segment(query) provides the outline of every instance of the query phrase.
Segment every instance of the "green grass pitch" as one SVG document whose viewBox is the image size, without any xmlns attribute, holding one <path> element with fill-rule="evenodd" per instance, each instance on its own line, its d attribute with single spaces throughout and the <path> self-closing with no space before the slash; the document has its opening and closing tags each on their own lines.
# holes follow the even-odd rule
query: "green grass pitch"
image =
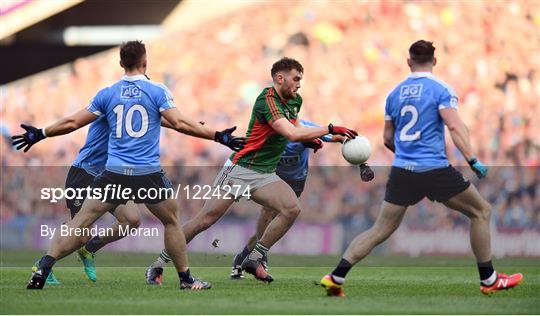
<svg viewBox="0 0 540 316">
<path fill-rule="evenodd" d="M 62 285 L 48 286 L 42 291 L 27 291 L 24 285 L 29 278 L 31 264 L 41 253 L 2 250 L 0 261 L 0 313 L 5 314 L 367 314 L 540 314 L 540 259 L 513 259 L 495 260 L 497 269 L 508 273 L 521 272 L 525 275 L 524 283 L 517 288 L 487 297 L 480 293 L 476 268 L 472 258 L 426 257 L 415 258 L 375 256 L 369 257 L 348 275 L 346 287 L 347 298 L 326 297 L 322 288 L 315 285 L 337 260 L 337 256 L 306 257 L 300 256 L 270 256 L 271 272 L 277 281 L 269 285 L 256 281 L 250 275 L 241 281 L 232 281 L 228 279 L 230 256 L 215 254 L 195 254 L 190 256 L 193 273 L 213 283 L 213 289 L 202 292 L 179 291 L 177 277 L 173 267 L 165 269 L 164 285 L 160 287 L 146 286 L 144 277 L 145 267 L 155 256 L 150 254 L 118 254 L 103 252 L 97 256 L 98 281 L 94 283 L 87 281 L 79 265 L 73 256 L 61 261 L 54 270 Z"/>
</svg>

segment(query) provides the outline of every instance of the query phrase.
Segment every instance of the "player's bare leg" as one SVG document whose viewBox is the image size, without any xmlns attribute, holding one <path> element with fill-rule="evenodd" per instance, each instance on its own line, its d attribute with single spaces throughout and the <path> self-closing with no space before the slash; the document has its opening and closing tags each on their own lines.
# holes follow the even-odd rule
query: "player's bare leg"
<svg viewBox="0 0 540 316">
<path fill-rule="evenodd" d="M 127 235 L 122 233 L 124 233 L 133 228 L 138 228 L 140 225 L 140 217 L 137 205 L 129 201 L 126 205 L 119 205 L 116 209 L 113 214 L 117 220 L 114 224 L 109 227 L 113 230 L 112 234 L 100 237 L 100 238 L 104 245 L 122 239 Z M 122 230 L 119 228 L 122 227 Z"/>
<path fill-rule="evenodd" d="M 489 203 L 483 199 L 475 187 L 471 184 L 468 189 L 444 202 L 446 206 L 462 213 L 470 219 L 470 241 L 473 252 L 478 262 L 485 262 L 491 260 L 492 257 L 491 252 L 490 229 L 489 230 L 491 211 L 491 207 Z"/>
<path fill-rule="evenodd" d="M 402 206 L 383 201 L 380 212 L 376 221 L 372 227 L 359 235 L 350 243 L 338 265 L 331 274 L 327 274 L 321 281 L 321 285 L 325 288 L 328 296 L 345 296 L 343 289 L 343 285 L 345 281 L 345 276 L 353 266 L 365 257 L 378 245 L 385 241 L 400 225 L 408 206 Z"/>
<path fill-rule="evenodd" d="M 368 255 L 372 250 L 375 247 L 386 240 L 398 228 L 401 223 L 407 208 L 407 206 L 402 206 L 383 201 L 380 212 L 376 221 L 372 227 L 366 231 L 355 237 L 346 250 L 343 257 L 346 260 L 352 265 L 354 265 Z"/>
<path fill-rule="evenodd" d="M 214 198 L 206 200 L 201 210 L 195 217 L 184 224 L 182 228 L 186 237 L 188 243 L 196 236 L 203 231 L 207 229 L 219 220 L 227 211 L 234 202 L 233 196 L 228 198 Z"/>
<path fill-rule="evenodd" d="M 188 268 L 188 261 L 186 247 L 186 240 L 180 225 L 178 217 L 178 207 L 176 201 L 171 199 L 166 200 L 155 204 L 147 204 L 148 209 L 161 221 L 164 226 L 164 240 L 165 248 L 169 254 L 178 272 L 185 272 Z"/>
<path fill-rule="evenodd" d="M 67 232 L 64 236 L 60 233 L 55 236 L 50 249 L 44 257 L 39 261 L 38 266 L 31 279 L 27 285 L 27 289 L 42 289 L 49 274 L 56 261 L 70 254 L 83 245 L 89 240 L 91 236 L 75 233 L 73 229 L 80 228 L 88 228 L 100 217 L 106 212 L 113 209 L 117 206 L 109 203 L 103 203 L 98 200 L 87 199 L 83 204 L 81 211 L 72 219 L 66 223 L 64 227 L 67 228 Z"/>
<path fill-rule="evenodd" d="M 234 201 L 233 197 L 229 199 L 223 198 L 214 198 L 206 201 L 205 202 L 202 209 L 195 217 L 184 224 L 181 229 L 185 238 L 184 243 L 188 243 L 199 233 L 207 229 L 226 213 L 228 209 Z M 172 260 L 168 250 L 162 250 L 158 258 L 150 265 L 146 271 L 146 283 L 152 285 L 161 285 L 162 281 L 163 267 Z"/>
<path fill-rule="evenodd" d="M 267 282 L 272 282 L 273 278 L 268 274 L 262 262 L 270 248 L 280 239 L 281 239 L 293 224 L 301 210 L 299 204 L 298 198 L 290 186 L 283 181 L 277 181 L 268 184 L 256 190 L 252 195 L 252 199 L 259 204 L 265 207 L 278 211 L 277 217 L 273 218 L 250 254 L 243 262 L 241 267 L 247 272 L 254 275 L 258 279 Z"/>
<path fill-rule="evenodd" d="M 53 242 L 51 248 L 46 254 L 58 260 L 72 253 L 86 243 L 91 237 L 86 235 L 78 236 L 71 230 L 78 228 L 89 228 L 99 218 L 108 211 L 115 209 L 116 205 L 108 203 L 104 203 L 98 200 L 88 199 L 84 201 L 81 211 L 76 214 L 74 218 L 69 221 L 65 224 L 68 230 L 67 236 L 62 236 L 58 234 Z"/>
<path fill-rule="evenodd" d="M 267 227 L 274 217 L 277 216 L 278 212 L 272 209 L 266 207 L 262 207 L 260 214 L 257 220 L 256 226 L 256 230 L 255 234 L 250 237 L 246 245 L 241 252 L 236 255 L 233 260 L 231 271 L 230 278 L 234 280 L 238 280 L 243 278 L 243 271 L 241 265 L 244 260 L 255 247 L 256 243 L 261 237 Z M 263 264 L 267 269 L 267 256 L 263 260 Z"/>
<path fill-rule="evenodd" d="M 189 289 L 193 290 L 206 289 L 212 288 L 210 284 L 201 280 L 199 280 L 191 276 L 188 265 L 188 260 L 186 239 L 178 218 L 178 205 L 176 201 L 172 199 L 167 199 L 167 200 L 154 204 L 146 204 L 147 208 L 164 224 L 164 240 L 165 248 L 167 252 L 174 264 L 179 276 L 181 289 Z"/>
<path fill-rule="evenodd" d="M 77 252 L 79 259 L 83 264 L 85 273 L 89 280 L 95 282 L 97 281 L 97 274 L 94 262 L 95 253 L 107 244 L 118 240 L 126 236 L 125 232 L 132 228 L 137 228 L 140 224 L 140 219 L 139 212 L 136 205 L 132 202 L 129 202 L 125 205 L 118 205 L 113 214 L 117 220 L 117 221 L 108 228 L 112 228 L 112 234 L 108 234 L 101 236 L 94 236 L 83 246 Z"/>
<path fill-rule="evenodd" d="M 278 211 L 267 207 L 263 207 L 259 216 L 256 223 L 256 230 L 255 234 L 248 239 L 247 248 L 252 251 L 256 244 L 256 243 L 262 236 L 264 232 L 270 223 L 277 215 Z"/>
<path fill-rule="evenodd" d="M 259 241 L 261 244 L 268 248 L 272 247 L 289 229 L 293 224 L 300 212 L 301 211 L 298 198 L 290 186 L 283 181 L 276 181 L 264 186 L 253 193 L 252 198 L 254 201 L 263 206 L 277 211 L 278 215 L 272 220 L 264 231 Z"/>
<path fill-rule="evenodd" d="M 523 275 L 519 273 L 508 276 L 504 274 L 496 272 L 493 267 L 492 262 L 491 246 L 489 224 L 490 224 L 491 206 L 479 193 L 472 183 L 466 190 L 444 202 L 446 206 L 462 213 L 468 217 L 471 221 L 470 232 L 470 240 L 472 249 L 477 261 L 481 282 L 481 291 L 485 294 L 489 294 L 499 290 L 511 288 L 519 284 L 523 280 Z"/>
</svg>

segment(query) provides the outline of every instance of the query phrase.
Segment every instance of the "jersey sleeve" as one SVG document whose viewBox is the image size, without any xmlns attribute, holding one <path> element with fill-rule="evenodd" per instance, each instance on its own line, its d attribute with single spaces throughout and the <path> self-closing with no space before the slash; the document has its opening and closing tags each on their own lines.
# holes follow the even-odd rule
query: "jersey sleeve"
<svg viewBox="0 0 540 316">
<path fill-rule="evenodd" d="M 439 98 L 438 103 L 438 108 L 439 110 L 447 108 L 452 108 L 457 109 L 458 105 L 458 100 L 457 96 L 454 91 L 450 88 L 445 87 L 442 92 Z"/>
<path fill-rule="evenodd" d="M 104 94 L 106 93 L 105 89 L 103 89 L 98 92 L 90 101 L 86 108 L 88 111 L 99 117 L 100 117 L 106 114 L 104 98 Z"/>
<path fill-rule="evenodd" d="M 172 95 L 168 88 L 163 85 L 159 85 L 160 88 L 159 91 L 156 102 L 159 108 L 159 112 L 162 112 L 168 109 L 174 108 L 175 106 Z"/>
<path fill-rule="evenodd" d="M 385 107 L 384 120 L 391 121 L 392 119 L 390 109 L 390 103 L 391 105 L 390 99 L 390 95 L 388 95 L 385 102 Z"/>
<path fill-rule="evenodd" d="M 258 118 L 262 120 L 271 124 L 277 120 L 285 117 L 285 116 L 281 108 L 277 104 L 276 100 L 271 96 L 267 94 L 265 98 L 260 98 L 257 103 L 257 110 Z"/>
</svg>

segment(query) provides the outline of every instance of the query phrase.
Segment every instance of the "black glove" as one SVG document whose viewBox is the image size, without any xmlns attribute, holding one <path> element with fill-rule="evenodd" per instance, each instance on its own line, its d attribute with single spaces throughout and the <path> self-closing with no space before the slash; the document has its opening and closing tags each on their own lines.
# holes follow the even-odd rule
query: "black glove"
<svg viewBox="0 0 540 316">
<path fill-rule="evenodd" d="M 239 151 L 243 148 L 246 143 L 246 138 L 244 137 L 240 137 L 232 136 L 232 133 L 236 130 L 236 126 L 234 126 L 234 127 L 226 129 L 222 131 L 216 131 L 214 138 L 215 141 L 220 143 L 230 148 L 235 151 Z"/>
<path fill-rule="evenodd" d="M 374 173 L 372 169 L 366 163 L 360 165 L 360 173 L 362 181 L 367 182 L 368 182 L 374 179 Z"/>
<path fill-rule="evenodd" d="M 29 125 L 21 124 L 21 127 L 26 130 L 25 134 L 12 136 L 12 146 L 16 146 L 16 150 L 19 150 L 26 146 L 26 148 L 24 148 L 24 152 L 27 152 L 33 145 L 42 140 L 46 138 L 45 134 L 43 129 L 39 129 L 35 127 Z"/>
</svg>

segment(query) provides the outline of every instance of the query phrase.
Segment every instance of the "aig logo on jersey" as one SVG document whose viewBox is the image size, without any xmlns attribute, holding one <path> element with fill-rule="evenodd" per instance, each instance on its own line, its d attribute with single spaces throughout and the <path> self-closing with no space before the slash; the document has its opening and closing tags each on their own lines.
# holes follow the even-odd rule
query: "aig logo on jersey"
<svg viewBox="0 0 540 316">
<path fill-rule="evenodd" d="M 140 98 L 142 94 L 142 93 L 141 89 L 137 86 L 129 85 L 131 86 L 122 86 L 121 89 L 121 98 Z"/>
<path fill-rule="evenodd" d="M 405 85 L 401 87 L 400 94 L 400 99 L 419 98 L 421 97 L 422 89 L 423 88 L 423 84 L 414 84 L 410 85 Z"/>
</svg>

